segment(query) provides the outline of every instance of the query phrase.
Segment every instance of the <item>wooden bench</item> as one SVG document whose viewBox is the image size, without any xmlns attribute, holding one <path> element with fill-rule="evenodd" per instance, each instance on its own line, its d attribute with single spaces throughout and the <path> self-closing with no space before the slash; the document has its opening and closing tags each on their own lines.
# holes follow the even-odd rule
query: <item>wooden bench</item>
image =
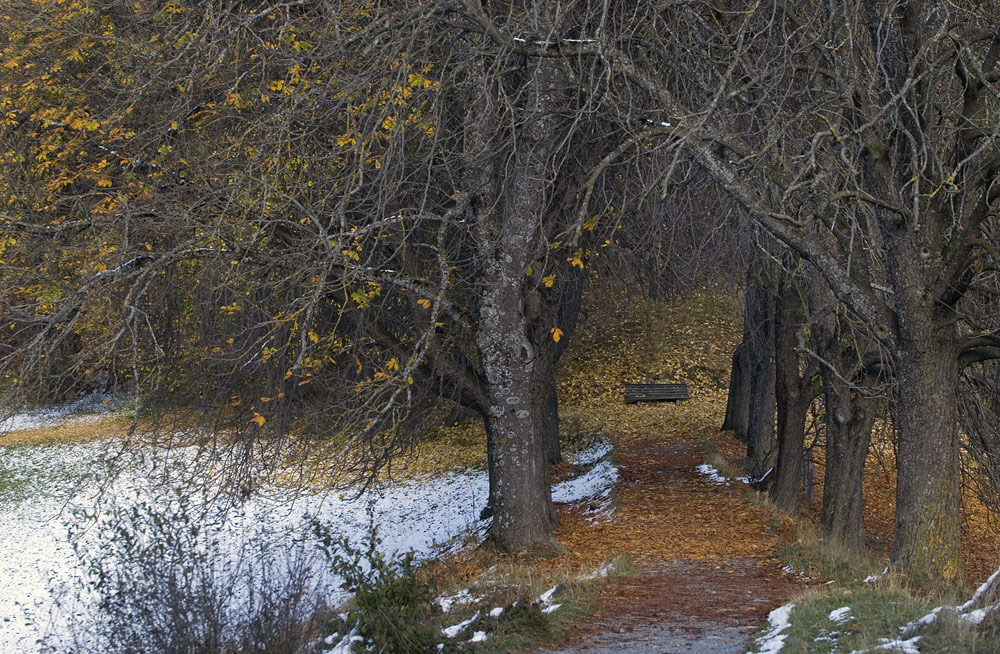
<svg viewBox="0 0 1000 654">
<path fill-rule="evenodd" d="M 666 384 L 625 384 L 625 399 L 626 403 L 662 401 L 677 401 L 690 399 L 686 383 L 668 383 Z"/>
</svg>

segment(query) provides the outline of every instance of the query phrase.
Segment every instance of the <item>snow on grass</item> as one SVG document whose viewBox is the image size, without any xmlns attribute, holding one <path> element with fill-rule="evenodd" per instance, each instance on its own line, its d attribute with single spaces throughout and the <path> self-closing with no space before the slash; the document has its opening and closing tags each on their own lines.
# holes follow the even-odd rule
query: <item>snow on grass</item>
<svg viewBox="0 0 1000 654">
<path fill-rule="evenodd" d="M 921 654 L 917 644 L 921 637 L 917 636 L 908 640 L 892 639 L 883 639 L 883 643 L 874 647 L 862 650 L 854 650 L 849 654 L 867 654 L 873 652 L 887 651 L 905 654 Z"/>
<path fill-rule="evenodd" d="M 614 566 L 613 562 L 608 562 L 600 567 L 590 572 L 585 574 L 580 577 L 581 580 L 591 580 L 599 578 L 605 578 L 614 570 Z"/>
<path fill-rule="evenodd" d="M 558 585 L 556 585 L 546 591 L 539 596 L 534 602 L 547 606 L 551 603 L 551 598 L 558 588 Z"/>
<path fill-rule="evenodd" d="M 789 619 L 791 612 L 796 604 L 790 603 L 770 611 L 768 616 L 769 626 L 758 638 L 756 644 L 759 654 L 776 654 L 781 651 L 788 634 L 783 633 L 791 626 Z"/>
<path fill-rule="evenodd" d="M 618 481 L 618 470 L 609 460 L 602 460 L 591 468 L 587 473 L 576 478 L 553 485 L 552 490 L 552 498 L 554 502 L 566 503 L 584 500 L 594 500 L 609 497 L 613 485 Z"/>
<path fill-rule="evenodd" d="M 96 392 L 72 402 L 56 407 L 18 412 L 8 416 L 0 421 L 0 433 L 40 429 L 63 424 L 71 420 L 76 421 L 94 420 L 109 412 L 109 410 L 121 406 L 123 402 L 112 400 L 110 396 Z"/>
<path fill-rule="evenodd" d="M 65 626 L 53 622 L 55 595 L 65 598 L 84 573 L 67 536 L 74 508 L 93 510 L 102 491 L 119 505 L 166 504 L 177 494 L 172 488 L 158 488 L 151 473 L 170 463 L 140 455 L 112 482 L 98 483 L 95 479 L 106 467 L 106 459 L 115 454 L 110 441 L 38 446 L 0 447 L 0 510 L 4 527 L 0 541 L 0 653 L 23 654 L 38 652 L 37 639 Z M 315 576 L 310 586 L 332 603 L 343 597 L 337 580 L 317 550 L 311 528 L 312 518 L 333 527 L 335 534 L 345 536 L 357 548 L 369 533 L 370 519 L 378 525 L 383 550 L 388 554 L 413 550 L 420 557 L 431 556 L 470 531 L 481 538 L 489 522 L 478 520 L 489 496 L 486 472 L 469 471 L 392 485 L 366 497 L 348 500 L 329 493 L 302 494 L 286 501 L 269 497 L 255 497 L 228 513 L 208 513 L 202 528 L 217 542 L 211 556 L 227 559 L 216 564 L 221 574 L 244 575 L 270 563 L 281 569 L 282 562 L 247 562 L 242 559 L 259 551 L 254 543 L 271 542 L 270 550 L 290 563 L 309 556 Z M 583 477 L 554 486 L 553 497 L 561 502 L 591 501 L 596 497 L 607 497 L 618 475 L 611 463 L 603 460 Z M 597 460 L 607 455 L 609 446 L 601 445 L 581 454 L 582 460 Z M 349 652 L 351 634 L 329 652 Z M 83 615 L 94 608 L 80 605 L 74 608 Z M 180 458 L 191 456 L 191 452 L 179 450 L 173 454 Z"/>
<path fill-rule="evenodd" d="M 850 606 L 846 606 L 834 610 L 829 613 L 828 619 L 832 622 L 839 623 L 844 622 L 852 617 L 850 614 L 851 608 Z"/>
<path fill-rule="evenodd" d="M 466 620 L 454 625 L 441 629 L 442 633 L 448 638 L 454 638 L 467 627 L 477 620 L 478 620 L 480 613 L 477 611 L 474 615 Z"/>
<path fill-rule="evenodd" d="M 888 573 L 889 569 L 887 566 L 880 574 L 876 575 L 870 575 L 866 577 L 863 581 L 865 583 L 873 583 L 883 578 Z"/>
<path fill-rule="evenodd" d="M 731 486 L 732 479 L 722 476 L 718 470 L 713 466 L 707 463 L 696 466 L 695 470 L 708 478 L 708 481 L 716 485 Z M 749 479 L 746 477 L 739 477 L 734 480 L 748 485 Z"/>
<path fill-rule="evenodd" d="M 453 605 L 460 604 L 472 604 L 482 599 L 471 594 L 468 589 L 464 589 L 452 595 L 435 599 L 434 601 L 441 609 L 443 613 L 449 613 Z"/>
<path fill-rule="evenodd" d="M 580 466 L 593 464 L 605 458 L 611 453 L 613 446 L 608 442 L 601 442 L 587 449 L 568 455 L 566 458 L 569 463 Z"/>
</svg>

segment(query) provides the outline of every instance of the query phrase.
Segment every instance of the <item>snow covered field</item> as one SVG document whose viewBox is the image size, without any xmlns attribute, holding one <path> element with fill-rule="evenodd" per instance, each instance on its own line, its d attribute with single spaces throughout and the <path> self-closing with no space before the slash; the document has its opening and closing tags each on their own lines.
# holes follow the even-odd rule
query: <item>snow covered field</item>
<svg viewBox="0 0 1000 654">
<path fill-rule="evenodd" d="M 255 545 L 268 542 L 267 551 L 286 558 L 288 564 L 308 561 L 315 576 L 310 584 L 327 599 L 336 599 L 339 591 L 312 534 L 313 518 L 331 527 L 335 533 L 359 544 L 368 532 L 370 516 L 374 516 L 385 551 L 413 551 L 424 557 L 465 534 L 481 538 L 487 525 L 477 519 L 489 496 L 486 471 L 469 471 L 391 486 L 378 494 L 350 500 L 328 493 L 301 495 L 287 502 L 255 497 L 238 510 L 206 520 L 203 525 L 215 557 L 221 574 L 247 575 L 246 552 L 265 551 Z M 3 525 L 0 543 L 0 652 L 15 654 L 37 653 L 39 638 L 65 628 L 66 609 L 57 610 L 55 597 L 71 595 L 83 573 L 67 534 L 80 509 L 93 511 L 98 494 L 97 483 L 82 483 L 104 468 L 105 442 L 0 448 L 0 512 Z M 167 505 L 177 496 L 175 490 L 149 484 L 150 458 L 137 458 L 103 495 L 113 497 L 117 506 Z M 597 463 L 588 475 L 553 487 L 553 495 L 559 502 L 601 501 L 617 479 L 617 470 L 606 461 L 599 461 L 611 448 L 599 446 L 578 456 L 580 463 Z M 14 424 L 38 424 L 37 418 L 20 416 Z M 94 611 L 84 604 L 73 611 Z M 94 537 L 97 530 L 90 530 L 83 538 Z"/>
</svg>

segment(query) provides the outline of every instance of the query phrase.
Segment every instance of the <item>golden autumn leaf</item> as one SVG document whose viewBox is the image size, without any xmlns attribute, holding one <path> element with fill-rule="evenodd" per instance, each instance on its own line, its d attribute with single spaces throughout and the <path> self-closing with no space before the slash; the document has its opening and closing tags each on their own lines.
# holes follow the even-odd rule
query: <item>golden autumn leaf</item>
<svg viewBox="0 0 1000 654">
<path fill-rule="evenodd" d="M 552 337 L 555 342 L 559 342 L 564 333 L 560 328 L 556 327 L 550 330 Z"/>
<path fill-rule="evenodd" d="M 431 303 L 430 299 L 423 298 L 419 299 L 417 303 L 423 308 L 426 309 L 430 307 Z"/>
<path fill-rule="evenodd" d="M 266 422 L 266 418 L 260 414 L 255 412 L 251 422 L 255 422 L 258 426 L 262 427 Z"/>
</svg>

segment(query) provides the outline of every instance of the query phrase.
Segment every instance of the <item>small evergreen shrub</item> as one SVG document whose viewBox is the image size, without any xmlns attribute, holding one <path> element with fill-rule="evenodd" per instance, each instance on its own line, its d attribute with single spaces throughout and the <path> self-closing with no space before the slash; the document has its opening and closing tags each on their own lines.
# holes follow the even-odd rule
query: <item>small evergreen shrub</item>
<svg viewBox="0 0 1000 654">
<path fill-rule="evenodd" d="M 336 575 L 343 580 L 340 587 L 352 595 L 348 621 L 356 625 L 358 633 L 364 640 L 355 645 L 355 651 L 376 652 L 387 654 L 408 654 L 437 651 L 437 643 L 444 641 L 433 621 L 436 608 L 433 602 L 435 596 L 433 584 L 421 575 L 413 551 L 399 556 L 388 556 L 378 549 L 381 543 L 376 527 L 372 521 L 368 535 L 359 547 L 352 545 L 347 538 L 335 536 L 328 527 L 317 522 L 314 527 L 322 549 Z"/>
</svg>

